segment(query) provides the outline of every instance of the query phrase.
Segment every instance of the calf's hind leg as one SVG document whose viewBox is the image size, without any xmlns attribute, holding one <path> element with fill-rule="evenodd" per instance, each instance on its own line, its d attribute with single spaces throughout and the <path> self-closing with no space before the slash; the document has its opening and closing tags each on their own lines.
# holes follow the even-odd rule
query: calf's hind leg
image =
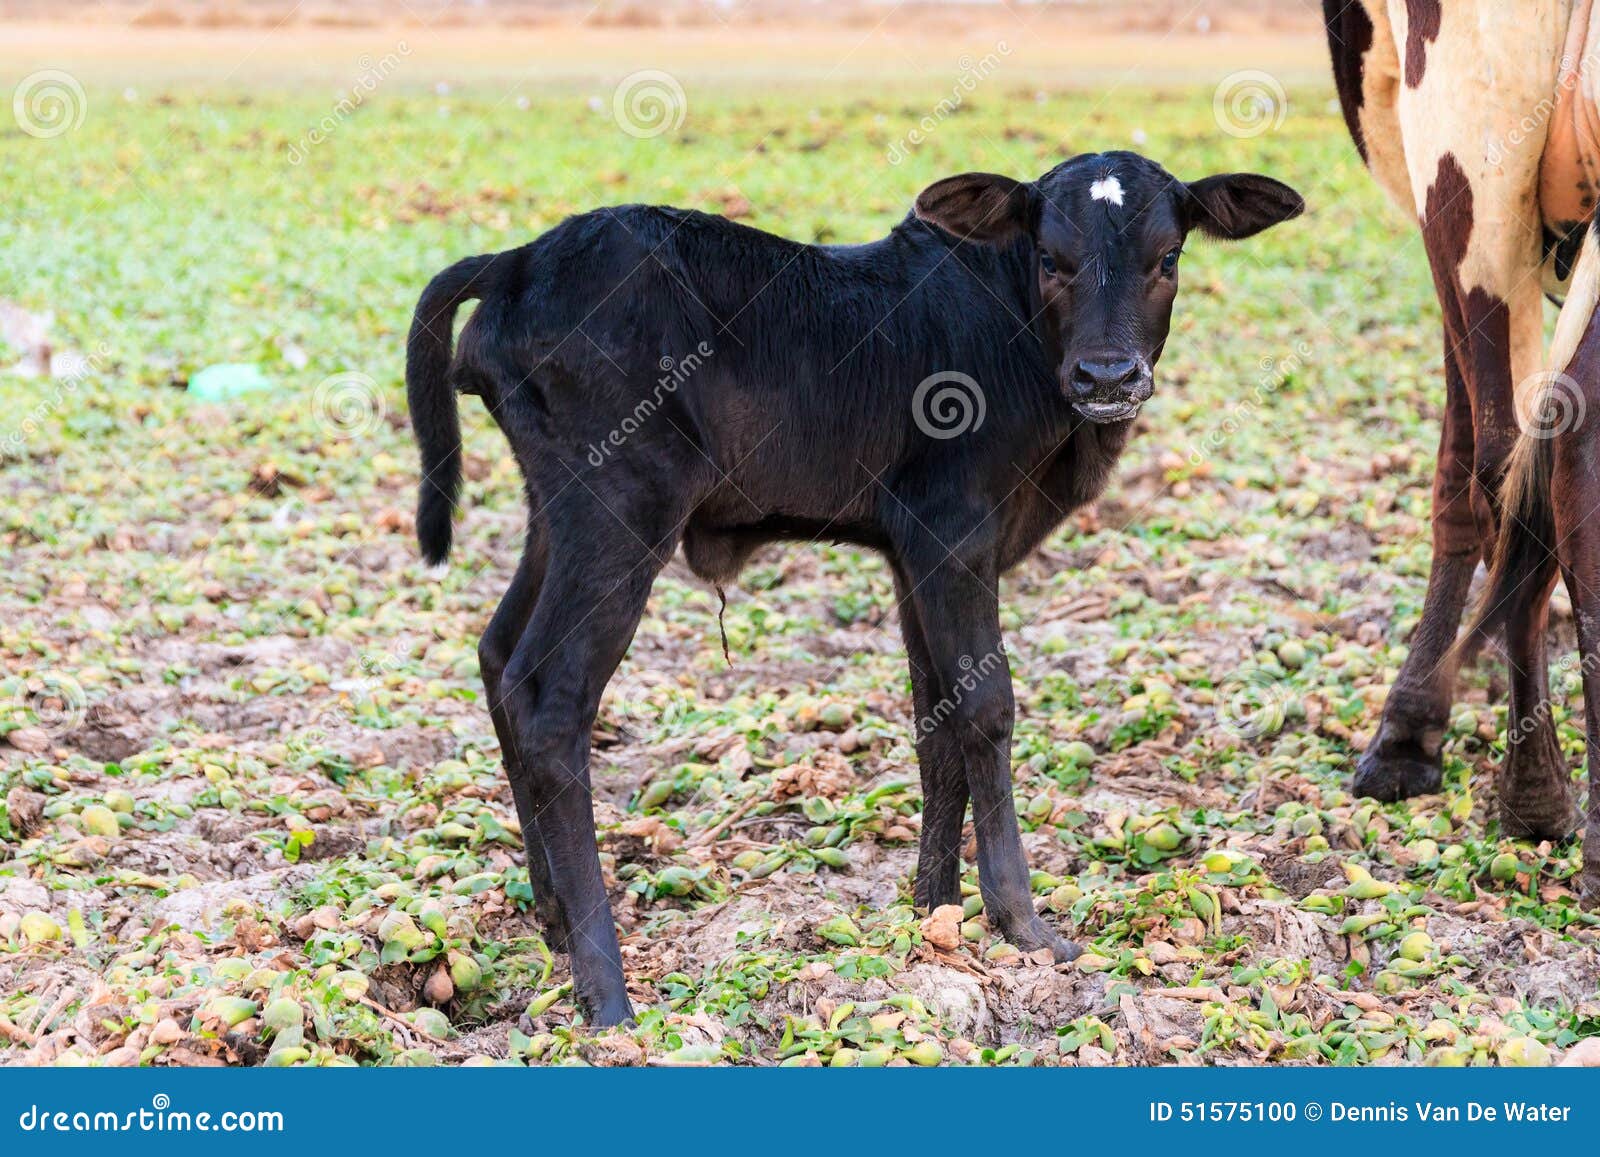
<svg viewBox="0 0 1600 1157">
<path fill-rule="evenodd" d="M 554 886 L 536 812 L 528 793 L 528 777 L 518 754 L 515 737 L 502 698 L 503 675 L 508 661 L 524 632 L 543 583 L 547 559 L 544 539 L 537 525 L 530 525 L 522 558 L 511 583 L 480 640 L 478 652 L 487 701 L 517 809 L 537 919 L 558 952 L 567 949 L 568 925 Z"/>
<path fill-rule="evenodd" d="M 501 694 L 519 758 L 523 787 L 542 835 L 554 890 L 569 924 L 568 944 L 575 998 L 587 1017 L 596 1025 L 614 1025 L 632 1018 L 618 942 L 598 857 L 589 771 L 590 735 L 603 690 L 632 639 L 654 579 L 677 545 L 675 524 L 647 513 L 609 508 L 585 487 L 566 490 L 562 503 L 548 510 L 549 561 L 534 611 L 501 679 Z M 623 505 L 614 493 L 612 507 Z"/>
</svg>

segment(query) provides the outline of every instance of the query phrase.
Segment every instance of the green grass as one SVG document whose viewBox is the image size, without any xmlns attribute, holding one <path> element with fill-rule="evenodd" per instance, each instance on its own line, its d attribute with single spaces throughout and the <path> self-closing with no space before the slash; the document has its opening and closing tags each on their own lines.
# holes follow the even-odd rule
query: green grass
<svg viewBox="0 0 1600 1157">
<path fill-rule="evenodd" d="M 1218 132 L 1209 93 L 1034 94 L 992 82 L 898 166 L 884 155 L 929 110 L 911 99 L 694 93 L 680 132 L 636 140 L 581 97 L 382 91 L 295 165 L 287 154 L 331 109 L 324 94 L 91 92 L 83 126 L 55 140 L 0 134 L 0 286 L 22 307 L 54 313 L 57 344 L 93 356 L 88 374 L 65 384 L 0 373 L 0 549 L 0 730 L 46 726 L 54 745 L 0 763 L 0 1014 L 38 1043 L 0 1036 L 4 1061 L 422 1063 L 508 1057 L 536 1062 L 1140 1063 L 1180 1056 L 1330 1063 L 1514 1060 L 1600 1030 L 1593 927 L 1566 890 L 1579 852 L 1502 842 L 1483 808 L 1505 711 L 1475 675 L 1450 732 L 1445 796 L 1384 808 L 1348 796 L 1353 745 L 1371 732 L 1422 598 L 1440 382 L 1437 320 L 1419 242 L 1364 174 L 1324 91 L 1295 92 L 1283 127 L 1247 141 Z M 876 559 L 826 547 L 762 555 L 727 609 L 734 667 L 722 660 L 713 593 L 664 576 L 604 712 L 596 763 L 603 847 L 641 1024 L 597 1038 L 573 1018 L 564 969 L 538 938 L 473 648 L 519 550 L 520 481 L 497 433 L 469 401 L 469 480 L 456 562 L 442 578 L 417 564 L 408 521 L 417 471 L 403 415 L 403 338 L 420 286 L 453 258 L 518 245 L 577 209 L 634 200 L 719 210 L 748 203 L 748 223 L 801 238 L 844 243 L 882 235 L 931 179 L 972 168 L 1034 176 L 1074 151 L 1135 146 L 1184 177 L 1255 168 L 1296 184 L 1312 207 L 1305 219 L 1236 248 L 1193 243 L 1156 399 L 1098 517 L 1075 517 L 1004 587 L 1017 702 L 1017 796 L 1042 902 L 1092 954 L 1061 973 L 1009 956 L 987 933 L 970 866 L 962 967 L 926 947 L 908 897 L 919 797 L 889 579 Z M 203 366 L 256 362 L 276 388 L 219 406 L 180 388 Z M 1575 769 L 1583 747 L 1567 683 L 1556 715 Z M 1521 949 L 1504 949 L 1511 929 L 1541 947 L 1537 985 Z M 108 989 L 87 1029 L 70 1017 L 99 981 Z M 849 742 L 818 722 L 828 704 L 848 707 Z"/>
</svg>

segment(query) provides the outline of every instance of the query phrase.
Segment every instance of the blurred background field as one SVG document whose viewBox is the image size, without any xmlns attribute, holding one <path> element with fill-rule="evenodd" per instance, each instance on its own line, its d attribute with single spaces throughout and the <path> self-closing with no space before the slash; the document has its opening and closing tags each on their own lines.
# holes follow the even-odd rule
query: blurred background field
<svg viewBox="0 0 1600 1157">
<path fill-rule="evenodd" d="M 1370 735 L 1422 598 L 1440 387 L 1438 325 L 1420 244 L 1362 171 L 1333 103 L 1311 4 L 700 6 L 461 5 L 8 5 L 0 47 L 0 488 L 0 1063 L 775 1063 L 1514 1063 L 1556 1060 L 1600 1029 L 1594 930 L 1567 890 L 1578 850 L 1501 841 L 1490 817 L 1505 715 L 1487 662 L 1451 722 L 1446 795 L 1386 808 L 1348 797 L 1350 760 Z M 419 566 L 409 524 L 416 477 L 402 390 L 404 332 L 421 285 L 455 257 L 519 245 L 576 210 L 633 200 L 698 207 L 805 240 L 851 243 L 882 235 L 933 178 L 975 168 L 1034 176 L 1073 152 L 1134 147 L 1184 177 L 1255 168 L 1297 185 L 1312 207 L 1304 220 L 1237 248 L 1194 243 L 1156 397 L 1105 501 L 1073 518 L 1002 590 L 1019 701 L 1016 789 L 1040 901 L 1092 954 L 1060 971 L 1017 957 L 989 936 L 974 889 L 957 949 L 934 948 L 908 900 L 920 801 L 910 746 L 911 709 L 887 576 L 877 559 L 830 547 L 768 551 L 729 597 L 730 668 L 717 641 L 716 597 L 675 564 L 661 581 L 597 726 L 594 767 L 605 857 L 641 1025 L 597 1038 L 582 1028 L 531 918 L 512 809 L 476 674 L 475 639 L 516 563 L 523 509 L 516 469 L 477 402 L 467 401 L 468 477 L 457 559 L 443 576 Z M 1561 671 L 1557 718 L 1576 769 L 1575 679 Z"/>
</svg>

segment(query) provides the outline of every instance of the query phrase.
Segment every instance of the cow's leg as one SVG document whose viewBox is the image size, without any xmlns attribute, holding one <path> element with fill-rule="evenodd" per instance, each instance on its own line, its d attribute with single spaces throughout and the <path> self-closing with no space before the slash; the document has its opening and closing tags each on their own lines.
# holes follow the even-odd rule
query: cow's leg
<svg viewBox="0 0 1600 1157">
<path fill-rule="evenodd" d="M 1600 246 L 1592 234 L 1584 243 L 1569 295 L 1556 327 L 1549 364 L 1562 369 L 1531 379 L 1517 406 L 1524 430 L 1509 470 L 1502 498 L 1505 516 L 1488 588 L 1473 628 L 1476 634 L 1506 624 L 1513 663 L 1531 672 L 1520 690 L 1514 685 L 1508 763 L 1501 785 L 1502 823 L 1509 834 L 1554 839 L 1569 833 L 1574 825 L 1571 782 L 1553 735 L 1539 741 L 1546 751 L 1536 766 L 1522 763 L 1530 714 L 1538 728 L 1551 729 L 1543 656 L 1519 656 L 1519 621 L 1535 633 L 1543 626 L 1546 604 L 1559 570 L 1574 605 L 1582 663 L 1591 783 L 1600 749 L 1600 524 L 1600 456 L 1591 426 L 1600 410 L 1600 324 L 1595 317 L 1600 298 Z M 1583 877 L 1585 901 L 1600 906 L 1600 856 L 1593 851 L 1600 838 L 1600 801 L 1591 789 Z"/>
<path fill-rule="evenodd" d="M 1379 733 L 1359 764 L 1355 790 L 1389 800 L 1437 790 L 1442 778 L 1441 751 L 1456 674 L 1448 660 L 1476 563 L 1492 549 L 1499 519 L 1493 496 L 1516 436 L 1514 385 L 1540 369 L 1543 342 L 1540 277 L 1542 229 L 1538 204 L 1544 121 L 1529 124 L 1528 112 L 1553 92 L 1565 27 L 1560 0 L 1531 0 L 1523 5 L 1461 4 L 1434 12 L 1441 22 L 1420 35 L 1410 27 L 1412 7 L 1390 4 L 1388 44 L 1407 46 L 1403 55 L 1384 50 L 1390 66 L 1364 71 L 1366 99 L 1389 93 L 1394 112 L 1370 121 L 1369 99 L 1358 110 L 1370 154 L 1375 127 L 1404 141 L 1398 155 L 1391 146 L 1378 177 L 1403 202 L 1392 167 L 1402 154 L 1440 305 L 1445 334 L 1446 412 L 1434 488 L 1434 560 L 1421 621 L 1410 642 L 1411 650 L 1385 707 Z M 1531 619 L 1513 628 L 1522 671 L 1512 670 L 1516 696 L 1526 702 L 1539 697 L 1540 640 Z M 1535 735 L 1520 759 L 1547 760 L 1549 743 Z M 1517 67 L 1493 66 L 1515 45 Z M 1496 82 L 1485 89 L 1475 83 L 1491 68 Z M 1470 77 L 1475 86 L 1470 102 L 1459 95 Z"/>
<path fill-rule="evenodd" d="M 929 909 L 960 902 L 960 842 L 969 793 L 960 748 L 950 728 L 942 726 L 934 665 L 909 582 L 901 568 L 895 567 L 897 601 L 913 692 L 915 742 L 924 797 L 919 852 L 914 894 L 916 905 Z"/>
<path fill-rule="evenodd" d="M 547 558 L 544 534 L 536 524 L 530 524 L 522 558 L 508 589 L 480 640 L 478 651 L 487 702 L 515 800 L 538 921 L 558 951 L 566 951 L 568 926 L 552 881 L 549 864 L 536 813 L 529 795 L 529 778 L 518 755 L 515 735 L 502 699 L 503 673 L 526 627 L 543 584 Z"/>
<path fill-rule="evenodd" d="M 618 942 L 598 857 L 589 774 L 590 735 L 603 690 L 632 639 L 654 578 L 676 547 L 677 521 L 658 509 L 644 509 L 650 495 L 670 496 L 671 487 L 640 487 L 644 500 L 610 489 L 604 503 L 586 485 L 569 487 L 547 511 L 549 557 L 544 581 L 530 621 L 502 676 L 501 694 L 519 756 L 527 794 L 545 844 L 553 886 L 569 925 L 568 947 L 576 999 L 588 1017 L 598 1025 L 613 1025 L 631 1018 Z"/>
<path fill-rule="evenodd" d="M 1600 452 L 1593 439 L 1573 438 L 1567 446 L 1558 447 L 1554 489 L 1557 506 L 1556 528 L 1563 575 L 1573 599 L 1583 676 L 1589 786 L 1587 811 L 1583 829 L 1583 862 L 1580 890 L 1585 907 L 1600 910 L 1600 790 L 1596 790 L 1596 769 L 1600 767 L 1600 526 L 1593 511 L 1600 502 Z"/>
<path fill-rule="evenodd" d="M 1584 248 L 1574 286 L 1557 327 L 1553 364 L 1563 364 L 1563 349 L 1576 339 L 1576 351 L 1550 389 L 1569 391 L 1567 399 L 1551 398 L 1553 408 L 1543 416 L 1556 418 L 1557 430 L 1552 441 L 1549 493 L 1554 516 L 1553 533 L 1562 576 L 1573 604 L 1583 679 L 1589 789 L 1585 821 L 1581 891 L 1586 907 L 1600 909 L 1600 791 L 1596 791 L 1596 769 L 1600 767 L 1600 441 L 1595 438 L 1595 425 L 1600 419 L 1600 247 L 1591 236 Z M 1570 792 L 1570 782 L 1564 779 L 1561 788 Z M 1582 338 L 1572 338 L 1582 324 Z"/>
<path fill-rule="evenodd" d="M 907 559 L 906 572 L 915 589 L 912 598 L 924 635 L 939 697 L 929 714 L 941 729 L 948 728 L 961 758 L 971 799 L 978 849 L 979 884 L 989 922 L 1004 938 L 1026 951 L 1049 948 L 1057 961 L 1072 960 L 1081 950 L 1061 936 L 1034 912 L 1028 867 L 1013 802 L 1010 759 L 1014 701 L 1008 664 L 1001 637 L 994 565 L 946 557 L 923 568 Z"/>
<path fill-rule="evenodd" d="M 1410 651 L 1386 700 L 1379 731 L 1358 763 L 1353 786 L 1356 793 L 1386 801 L 1439 791 L 1442 781 L 1442 745 L 1450 710 L 1454 671 L 1446 662 L 1462 618 L 1472 577 L 1481 553 L 1471 505 L 1473 446 L 1471 411 L 1466 385 L 1447 339 L 1445 358 L 1447 395 L 1434 477 L 1432 526 L 1433 560 L 1421 619 L 1409 641 Z"/>
<path fill-rule="evenodd" d="M 1520 594 L 1506 621 L 1506 651 L 1512 677 L 1507 732 L 1507 761 L 1497 778 L 1498 814 L 1503 835 L 1535 840 L 1564 838 L 1573 831 L 1575 818 L 1571 782 L 1550 712 L 1546 636 L 1549 598 L 1555 581 L 1553 573 L 1546 579 L 1533 580 Z"/>
</svg>

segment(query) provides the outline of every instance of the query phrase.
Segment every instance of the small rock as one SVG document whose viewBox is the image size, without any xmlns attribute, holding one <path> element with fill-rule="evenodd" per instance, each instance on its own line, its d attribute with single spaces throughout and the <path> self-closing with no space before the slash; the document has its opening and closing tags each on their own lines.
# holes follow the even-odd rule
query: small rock
<svg viewBox="0 0 1600 1157">
<path fill-rule="evenodd" d="M 430 976 L 424 987 L 423 994 L 427 1000 L 436 1005 L 446 1003 L 454 997 L 454 986 L 448 971 L 441 967 Z"/>
<path fill-rule="evenodd" d="M 1576 1043 L 1566 1050 L 1559 1063 L 1559 1067 L 1591 1067 L 1600 1068 L 1600 1037 L 1588 1037 Z"/>
<path fill-rule="evenodd" d="M 170 1045 L 175 1043 L 183 1037 L 183 1031 L 179 1024 L 172 1018 L 163 1018 L 154 1025 L 150 1032 L 150 1043 L 161 1045 Z"/>
<path fill-rule="evenodd" d="M 955 951 L 962 943 L 961 925 L 964 911 L 957 905 L 944 905 L 935 909 L 921 924 L 921 933 L 925 942 L 937 949 L 944 951 Z"/>
<path fill-rule="evenodd" d="M 1146 944 L 1146 950 L 1152 963 L 1159 967 L 1176 962 L 1180 958 L 1176 947 L 1166 941 L 1154 941 Z"/>
<path fill-rule="evenodd" d="M 28 726 L 12 730 L 6 737 L 10 745 L 20 751 L 31 754 L 39 754 L 49 750 L 51 743 L 49 733 L 40 728 Z"/>
</svg>

